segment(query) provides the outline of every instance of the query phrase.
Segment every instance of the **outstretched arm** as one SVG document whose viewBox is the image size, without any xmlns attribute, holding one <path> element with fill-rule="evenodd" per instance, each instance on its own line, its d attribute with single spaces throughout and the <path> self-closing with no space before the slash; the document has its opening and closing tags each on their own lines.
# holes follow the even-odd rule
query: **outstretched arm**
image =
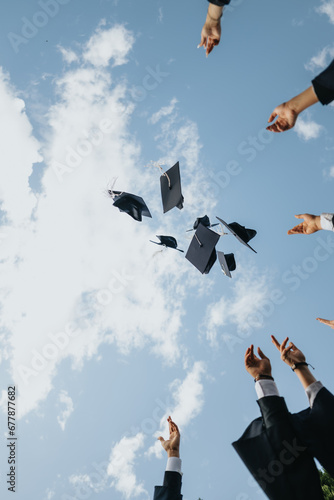
<svg viewBox="0 0 334 500">
<path fill-rule="evenodd" d="M 267 130 L 274 132 L 282 132 L 293 128 L 297 120 L 299 114 L 307 108 L 319 101 L 312 85 L 308 89 L 286 102 L 276 107 L 270 116 L 268 122 L 269 123 L 278 118 L 275 122 L 268 126 Z"/>
<path fill-rule="evenodd" d="M 178 428 L 176 424 L 172 420 L 170 415 L 167 420 L 169 424 L 169 431 L 170 435 L 168 440 L 166 440 L 161 436 L 157 438 L 160 440 L 161 444 L 166 451 L 168 456 L 168 458 L 173 457 L 180 457 L 179 451 L 180 443 L 180 433 Z"/>
<path fill-rule="evenodd" d="M 334 320 L 328 320 L 321 318 L 315 318 L 322 323 L 327 325 L 331 327 L 333 330 L 334 328 Z"/>
<path fill-rule="evenodd" d="M 215 46 L 219 44 L 221 36 L 221 18 L 223 14 L 223 6 L 229 3 L 229 0 L 215 0 L 214 2 L 210 3 L 208 8 L 206 20 L 201 33 L 201 41 L 198 48 L 203 46 L 206 50 L 206 56 L 208 56 Z"/>
<path fill-rule="evenodd" d="M 312 374 L 309 369 L 304 354 L 291 341 L 287 348 L 288 337 L 280 344 L 272 334 L 271 338 L 273 343 L 280 352 L 281 358 L 287 365 L 291 367 L 298 377 L 305 390 L 312 384 L 316 382 L 316 378 Z"/>
<path fill-rule="evenodd" d="M 303 222 L 294 227 L 288 231 L 288 235 L 295 234 L 312 234 L 318 231 L 323 229 L 330 230 L 334 230 L 334 214 L 327 213 L 323 213 L 319 216 L 309 214 L 305 214 L 295 215 L 296 218 L 300 219 L 304 219 Z"/>
</svg>

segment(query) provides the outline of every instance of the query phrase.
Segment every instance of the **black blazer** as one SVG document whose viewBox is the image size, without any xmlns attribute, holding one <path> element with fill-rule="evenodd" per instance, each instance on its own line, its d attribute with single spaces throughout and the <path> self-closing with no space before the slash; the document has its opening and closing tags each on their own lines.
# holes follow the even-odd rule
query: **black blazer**
<svg viewBox="0 0 334 500">
<path fill-rule="evenodd" d="M 328 104 L 334 100 L 334 59 L 331 64 L 321 73 L 312 81 L 313 87 L 316 94 L 320 102 L 324 105 Z"/>
<path fill-rule="evenodd" d="M 182 480 L 181 475 L 177 472 L 165 471 L 163 486 L 155 486 L 154 496 L 154 500 L 182 500 L 181 489 L 182 484 Z"/>
<path fill-rule="evenodd" d="M 222 6 L 226 5 L 230 3 L 230 0 L 208 0 L 209 2 L 218 6 Z"/>
<path fill-rule="evenodd" d="M 272 500 L 323 500 L 323 496 L 318 471 L 314 461 L 312 452 L 301 438 L 304 434 L 304 430 L 308 429 L 307 433 L 313 426 L 312 421 L 308 427 L 306 415 L 301 418 L 305 417 L 303 430 L 297 433 L 296 428 L 299 424 L 299 419 L 294 423 L 282 397 L 274 396 L 262 397 L 258 402 L 262 416 L 251 423 L 238 441 L 231 443 L 250 472 L 268 497 Z"/>
</svg>

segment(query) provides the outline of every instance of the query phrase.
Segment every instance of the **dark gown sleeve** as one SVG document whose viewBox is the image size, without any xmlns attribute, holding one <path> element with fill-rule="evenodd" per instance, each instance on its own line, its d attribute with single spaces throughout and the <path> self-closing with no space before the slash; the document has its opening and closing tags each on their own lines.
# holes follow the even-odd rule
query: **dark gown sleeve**
<svg viewBox="0 0 334 500">
<path fill-rule="evenodd" d="M 323 496 L 318 473 L 315 463 L 306 446 L 297 436 L 289 413 L 283 398 L 275 396 L 262 397 L 258 402 L 262 416 L 251 423 L 239 440 L 232 444 L 246 466 L 270 500 L 304 500 L 308 498 L 315 500 L 323 500 Z"/>
<path fill-rule="evenodd" d="M 230 2 L 230 0 L 208 0 L 209 2 L 210 3 L 211 3 L 218 6 L 224 6 L 229 4 Z"/>
<path fill-rule="evenodd" d="M 163 486 L 156 486 L 154 493 L 154 500 L 182 500 L 181 489 L 182 483 L 182 479 L 181 475 L 177 472 L 165 471 Z"/>
<path fill-rule="evenodd" d="M 334 477 L 334 455 L 333 451 L 334 447 L 334 396 L 324 386 L 316 396 L 312 409 L 308 409 L 292 415 L 294 426 L 296 432 L 307 446 L 311 454 L 316 458 L 332 477 Z"/>
<path fill-rule="evenodd" d="M 324 105 L 328 104 L 334 100 L 334 59 L 331 64 L 321 73 L 312 81 L 313 87 L 316 94 L 320 102 Z"/>
</svg>

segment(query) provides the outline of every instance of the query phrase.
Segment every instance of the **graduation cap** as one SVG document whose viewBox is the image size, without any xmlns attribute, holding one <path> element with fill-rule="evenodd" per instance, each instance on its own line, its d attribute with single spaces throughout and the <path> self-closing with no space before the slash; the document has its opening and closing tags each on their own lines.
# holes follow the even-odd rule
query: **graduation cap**
<svg viewBox="0 0 334 500">
<path fill-rule="evenodd" d="M 256 230 L 246 228 L 235 222 L 228 224 L 224 221 L 218 217 L 216 217 L 228 230 L 243 244 L 249 248 L 254 252 L 257 253 L 248 243 L 252 238 L 254 238 L 257 233 Z"/>
<path fill-rule="evenodd" d="M 219 225 L 218 223 L 212 225 L 208 216 L 206 214 L 205 216 L 197 218 L 195 222 L 194 221 L 193 229 L 188 230 L 185 232 L 189 232 L 198 228 L 199 224 L 201 224 L 208 228 L 210 227 L 214 227 Z"/>
<path fill-rule="evenodd" d="M 142 216 L 144 216 L 152 218 L 149 210 L 146 204 L 142 198 L 138 196 L 125 192 L 116 191 L 108 190 L 109 195 L 113 198 L 114 201 L 113 206 L 117 207 L 121 212 L 125 212 L 137 221 L 142 221 Z"/>
<path fill-rule="evenodd" d="M 185 252 L 177 247 L 177 240 L 172 236 L 156 235 L 156 236 L 160 241 L 160 243 L 150 240 L 150 242 L 154 243 L 155 244 L 160 245 L 174 249 L 175 249 L 183 253 Z"/>
<path fill-rule="evenodd" d="M 179 163 L 178 161 L 176 164 L 167 171 L 163 172 L 162 168 L 159 166 L 160 169 L 163 173 L 160 178 L 161 193 L 163 206 L 163 212 L 165 213 L 175 207 L 181 210 L 183 207 L 184 198 L 181 191 L 181 183 Z"/>
<path fill-rule="evenodd" d="M 204 225 L 200 223 L 193 237 L 185 257 L 203 274 L 208 274 L 217 258 L 215 247 L 219 240 L 220 235 L 204 226 Z"/>
<path fill-rule="evenodd" d="M 218 259 L 221 266 L 222 270 L 226 276 L 232 278 L 231 271 L 234 271 L 236 268 L 236 264 L 235 260 L 234 255 L 233 253 L 228 254 L 224 254 L 224 253 L 219 251 L 217 253 L 218 255 Z"/>
</svg>

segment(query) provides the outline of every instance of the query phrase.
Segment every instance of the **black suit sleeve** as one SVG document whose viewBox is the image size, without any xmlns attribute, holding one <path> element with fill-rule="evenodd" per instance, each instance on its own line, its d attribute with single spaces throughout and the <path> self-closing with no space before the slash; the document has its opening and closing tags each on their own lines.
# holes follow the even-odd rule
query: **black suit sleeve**
<svg viewBox="0 0 334 500">
<path fill-rule="evenodd" d="M 177 472 L 165 471 L 163 486 L 156 486 L 154 494 L 154 500 L 182 500 L 181 489 L 182 484 L 182 480 L 181 475 Z"/>
<path fill-rule="evenodd" d="M 316 94 L 320 102 L 324 105 L 328 104 L 334 100 L 334 59 L 331 64 L 321 73 L 312 81 L 313 87 Z"/>
<path fill-rule="evenodd" d="M 230 0 L 208 0 L 209 2 L 210 3 L 211 3 L 218 6 L 224 6 L 229 4 L 230 2 Z"/>
<path fill-rule="evenodd" d="M 334 418 L 334 396 L 324 386 L 316 396 L 312 409 L 308 409 L 292 415 L 294 425 L 296 432 L 308 447 L 312 455 L 316 458 L 332 477 L 334 477 L 334 456 L 333 452 L 334 446 L 334 428 L 333 424 Z"/>
<path fill-rule="evenodd" d="M 323 499 L 319 476 L 316 466 L 304 443 L 298 438 L 291 421 L 291 416 L 282 397 L 275 396 L 262 397 L 258 402 L 261 410 L 262 417 L 253 421 L 238 441 L 232 443 L 235 449 L 255 479 L 264 491 L 268 498 L 272 500 L 303 500 L 307 499 L 318 500 Z"/>
</svg>

